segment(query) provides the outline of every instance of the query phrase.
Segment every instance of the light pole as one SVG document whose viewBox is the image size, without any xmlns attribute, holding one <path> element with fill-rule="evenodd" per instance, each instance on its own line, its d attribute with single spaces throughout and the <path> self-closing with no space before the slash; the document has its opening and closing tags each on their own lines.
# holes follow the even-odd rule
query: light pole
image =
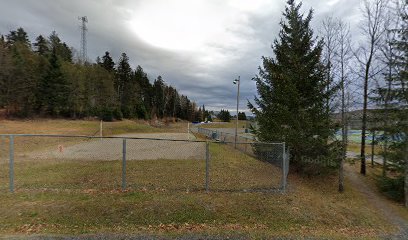
<svg viewBox="0 0 408 240">
<path fill-rule="evenodd" d="M 236 120 L 235 137 L 235 148 L 237 148 L 238 129 L 238 119 L 239 103 L 240 87 L 240 77 L 239 75 L 237 80 L 236 78 L 233 82 L 233 83 L 238 85 L 237 92 L 237 107 Z"/>
</svg>

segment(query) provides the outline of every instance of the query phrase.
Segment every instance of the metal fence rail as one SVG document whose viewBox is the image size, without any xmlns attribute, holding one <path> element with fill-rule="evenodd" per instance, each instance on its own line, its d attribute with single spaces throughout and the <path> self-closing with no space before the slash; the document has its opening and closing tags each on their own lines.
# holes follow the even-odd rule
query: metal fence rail
<svg viewBox="0 0 408 240">
<path fill-rule="evenodd" d="M 238 135 L 235 143 L 235 133 L 224 132 L 218 129 L 210 129 L 198 127 L 196 128 L 191 128 L 192 132 L 198 133 L 204 135 L 209 139 L 218 143 L 232 146 L 236 149 L 248 155 L 256 158 L 260 160 L 268 162 L 280 168 L 282 176 L 280 180 L 280 189 L 286 190 L 287 182 L 287 177 L 289 170 L 289 156 L 290 158 L 289 148 L 285 144 L 280 142 L 274 143 L 266 143 L 257 141 L 255 137 L 253 136 Z"/>
<path fill-rule="evenodd" d="M 288 159 L 284 143 L 273 144 L 248 141 L 239 143 L 237 149 L 232 148 L 233 138 L 228 135 L 219 135 L 223 141 L 217 139 L 209 141 L 191 141 L 183 139 L 170 139 L 127 137 L 106 137 L 84 136 L 17 134 L 0 134 L 0 191 L 20 191 L 40 189 L 59 191 L 66 189 L 78 191 L 144 190 L 165 191 L 173 190 L 192 191 L 221 191 L 274 190 L 285 191 L 287 185 Z M 257 178 L 256 171 L 263 171 L 262 177 Z M 235 165 L 248 166 L 238 170 Z M 253 161 L 260 161 L 256 165 Z"/>
</svg>

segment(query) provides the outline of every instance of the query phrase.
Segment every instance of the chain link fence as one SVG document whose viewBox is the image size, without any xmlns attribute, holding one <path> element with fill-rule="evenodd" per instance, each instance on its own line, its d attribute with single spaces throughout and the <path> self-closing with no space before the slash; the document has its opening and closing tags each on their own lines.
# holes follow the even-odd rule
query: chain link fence
<svg viewBox="0 0 408 240">
<path fill-rule="evenodd" d="M 234 133 L 221 131 L 224 129 L 212 129 L 197 127 L 199 128 L 192 128 L 192 132 L 198 133 L 215 142 L 218 144 L 226 145 L 228 150 L 227 156 L 223 156 L 220 162 L 226 162 L 225 158 L 234 159 L 240 159 L 244 161 L 247 159 L 256 159 L 260 161 L 260 163 L 256 165 L 248 164 L 248 168 L 240 174 L 238 178 L 242 178 L 238 185 L 236 182 L 234 186 L 229 186 L 230 189 L 240 185 L 246 189 L 251 190 L 257 189 L 258 190 L 270 190 L 270 183 L 272 183 L 272 189 L 279 190 L 285 189 L 287 185 L 287 175 L 289 171 L 289 149 L 285 147 L 285 143 L 270 143 L 258 142 L 254 136 L 250 134 L 244 134 L 242 133 L 236 137 Z M 251 172 L 249 171 L 256 171 L 260 172 L 259 176 L 263 176 L 263 180 L 252 180 L 250 176 L 245 176 L 245 173 Z M 219 156 L 212 156 L 215 163 Z M 269 172 L 271 174 L 261 174 L 265 171 Z M 254 172 L 253 172 L 252 176 L 257 174 Z"/>
<path fill-rule="evenodd" d="M 208 141 L 188 140 L 187 134 L 167 134 L 166 139 L 152 138 L 120 137 L 69 136 L 55 135 L 19 135 L 0 135 L 0 191 L 30 191 L 34 190 L 55 191 L 122 191 L 242 191 L 284 191 L 287 185 L 288 159 L 284 143 L 269 144 L 250 141 L 238 143 L 236 149 L 234 143 L 227 138 L 222 141 Z"/>
</svg>

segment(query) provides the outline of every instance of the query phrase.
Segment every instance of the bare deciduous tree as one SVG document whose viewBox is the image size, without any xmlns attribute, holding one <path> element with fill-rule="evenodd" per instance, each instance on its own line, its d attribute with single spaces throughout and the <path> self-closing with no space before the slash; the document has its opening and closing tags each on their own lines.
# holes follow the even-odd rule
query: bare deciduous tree
<svg viewBox="0 0 408 240">
<path fill-rule="evenodd" d="M 343 152 L 340 160 L 339 177 L 339 192 L 344 192 L 344 161 L 346 157 L 347 149 L 347 118 L 348 104 L 346 99 L 349 68 L 348 64 L 352 56 L 352 52 L 350 40 L 351 38 L 349 26 L 340 20 L 329 17 L 322 22 L 322 32 L 325 43 L 324 47 L 324 61 L 327 68 L 327 78 L 328 83 L 338 85 L 340 92 L 340 109 L 341 115 L 342 137 L 342 146 Z M 330 102 L 328 99 L 327 103 L 328 111 L 330 110 Z"/>
<path fill-rule="evenodd" d="M 363 12 L 364 20 L 361 27 L 366 41 L 362 42 L 358 52 L 355 55 L 358 61 L 361 65 L 364 72 L 363 80 L 363 105 L 362 118 L 361 149 L 360 153 L 361 163 L 360 173 L 364 175 L 366 174 L 365 150 L 366 142 L 367 120 L 368 95 L 369 82 L 381 71 L 375 71 L 372 66 L 379 48 L 384 32 L 385 9 L 388 1 L 386 0 L 364 0 L 363 5 Z"/>
<path fill-rule="evenodd" d="M 338 47 L 338 51 L 336 52 L 339 68 L 339 72 L 341 95 L 341 115 L 342 137 L 342 141 L 343 153 L 340 164 L 339 177 L 339 191 L 342 192 L 344 191 L 344 173 L 343 166 L 347 155 L 348 131 L 348 119 L 347 115 L 349 106 L 346 100 L 347 89 L 348 83 L 348 65 L 350 60 L 352 56 L 351 41 L 351 37 L 350 30 L 349 26 L 340 20 L 338 23 L 338 33 L 337 37 Z"/>
<path fill-rule="evenodd" d="M 322 25 L 322 29 L 321 34 L 323 35 L 324 45 L 324 50 L 322 53 L 324 63 L 326 67 L 326 91 L 330 91 L 334 83 L 335 63 L 334 65 L 336 52 L 338 49 L 338 42 L 336 38 L 338 37 L 338 21 L 332 17 L 328 17 L 323 20 Z M 331 113 L 331 102 L 333 99 L 327 97 L 326 104 L 326 109 L 327 113 Z"/>
</svg>

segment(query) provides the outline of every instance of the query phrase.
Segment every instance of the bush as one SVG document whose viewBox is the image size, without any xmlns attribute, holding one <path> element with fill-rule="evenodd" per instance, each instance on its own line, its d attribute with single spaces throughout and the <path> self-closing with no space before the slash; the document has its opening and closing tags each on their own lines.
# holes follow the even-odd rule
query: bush
<svg viewBox="0 0 408 240">
<path fill-rule="evenodd" d="M 303 151 L 305 155 L 296 161 L 295 159 L 291 162 L 293 166 L 298 172 L 307 176 L 312 177 L 310 176 L 328 175 L 332 174 L 339 169 L 340 163 L 342 156 L 342 149 L 341 142 L 335 141 L 328 145 L 316 143 Z"/>
<path fill-rule="evenodd" d="M 123 119 L 123 115 L 120 109 L 116 108 L 113 112 L 113 115 L 116 120 L 121 120 Z"/>
<path fill-rule="evenodd" d="M 134 117 L 133 114 L 132 108 L 129 106 L 124 106 L 121 108 L 122 118 L 124 117 L 130 119 L 128 118 L 132 118 Z"/>
<path fill-rule="evenodd" d="M 114 115 L 112 109 L 108 108 L 103 108 L 100 112 L 99 117 L 100 115 L 100 117 L 103 121 L 110 122 L 114 120 Z"/>
<path fill-rule="evenodd" d="M 403 202 L 404 200 L 404 177 L 402 176 L 396 178 L 384 177 L 383 178 L 382 176 L 377 178 L 377 184 L 381 192 L 383 193 L 389 198 L 399 202 Z"/>
<path fill-rule="evenodd" d="M 147 120 L 148 118 L 148 114 L 144 105 L 140 104 L 138 104 L 136 108 L 136 112 L 137 116 L 139 119 L 143 119 Z"/>
</svg>

